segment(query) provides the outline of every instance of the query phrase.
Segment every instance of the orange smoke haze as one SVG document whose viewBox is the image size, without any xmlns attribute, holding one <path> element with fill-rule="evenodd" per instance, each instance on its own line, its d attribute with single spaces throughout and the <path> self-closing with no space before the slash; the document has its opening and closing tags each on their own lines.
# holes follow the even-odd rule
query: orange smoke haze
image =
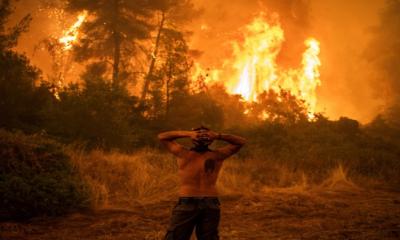
<svg viewBox="0 0 400 240">
<path fill-rule="evenodd" d="M 276 59 L 276 64 L 285 69 L 297 69 L 304 70 L 304 54 L 314 47 L 304 45 L 305 40 L 312 37 L 320 43 L 320 53 L 319 58 L 322 64 L 318 70 L 322 84 L 318 87 L 315 86 L 316 94 L 313 98 L 317 99 L 315 109 L 326 113 L 328 117 L 336 119 L 341 116 L 347 116 L 366 122 L 370 120 L 381 110 L 382 104 L 375 95 L 374 87 L 371 83 L 376 73 L 363 59 L 363 54 L 370 38 L 368 28 L 378 24 L 379 11 L 384 5 L 384 1 L 378 0 L 371 0 L 367 2 L 362 0 L 341 1 L 333 0 L 265 0 L 255 1 L 233 0 L 228 2 L 221 0 L 194 0 L 195 4 L 203 10 L 203 14 L 192 22 L 188 28 L 194 32 L 190 39 L 191 48 L 200 50 L 202 54 L 196 57 L 195 62 L 211 71 L 221 69 L 229 62 L 235 61 L 235 53 L 231 42 L 243 42 L 243 29 L 261 12 L 273 13 L 277 12 L 285 36 Z M 45 50 L 34 50 L 40 41 L 50 35 L 57 37 L 62 37 L 65 30 L 71 27 L 77 20 L 76 16 L 69 16 L 64 13 L 58 14 L 65 19 L 59 19 L 43 11 L 39 11 L 39 0 L 20 1 L 13 22 L 28 13 L 32 13 L 33 19 L 29 32 L 23 35 L 18 47 L 19 52 L 25 52 L 35 65 L 42 69 L 45 76 L 52 73 L 51 58 Z M 232 92 L 237 91 L 239 78 L 226 80 L 231 82 Z M 214 76 L 219 75 L 214 72 Z"/>
</svg>

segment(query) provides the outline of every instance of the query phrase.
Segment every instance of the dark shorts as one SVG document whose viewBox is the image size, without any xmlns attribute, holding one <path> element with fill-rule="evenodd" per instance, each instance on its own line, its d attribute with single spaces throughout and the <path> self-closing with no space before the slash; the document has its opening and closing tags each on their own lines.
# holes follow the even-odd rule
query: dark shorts
<svg viewBox="0 0 400 240">
<path fill-rule="evenodd" d="M 220 217 L 220 204 L 218 198 L 214 197 L 197 198 L 193 197 L 180 197 L 177 205 L 173 209 L 169 228 L 164 240 L 189 240 L 195 227 L 196 236 L 198 240 L 219 240 L 218 232 L 218 228 Z"/>
</svg>

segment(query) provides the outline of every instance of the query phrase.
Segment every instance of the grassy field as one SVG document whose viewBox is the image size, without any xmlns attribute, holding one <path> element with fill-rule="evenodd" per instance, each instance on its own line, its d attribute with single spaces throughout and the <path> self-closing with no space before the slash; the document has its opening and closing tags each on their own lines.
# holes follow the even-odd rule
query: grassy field
<svg viewBox="0 0 400 240">
<path fill-rule="evenodd" d="M 88 153 L 76 151 L 69 151 L 73 164 L 85 181 L 89 184 L 92 194 L 92 201 L 95 208 L 102 207 L 123 207 L 128 206 L 134 202 L 143 203 L 150 203 L 174 199 L 178 190 L 179 180 L 177 176 L 177 167 L 175 158 L 170 154 L 149 148 L 141 150 L 131 155 L 123 154 L 115 152 L 107 153 L 99 150 Z M 378 188 L 386 184 L 376 179 L 368 179 L 352 170 L 352 175 L 348 176 L 349 169 L 344 168 L 340 163 L 330 169 L 315 169 L 315 173 L 318 177 L 307 174 L 301 169 L 293 171 L 291 167 L 281 162 L 274 162 L 268 159 L 242 158 L 232 157 L 225 161 L 217 183 L 220 195 L 252 195 L 271 189 L 279 188 L 305 190 L 319 188 L 330 188 L 338 185 L 351 188 Z M 313 172 L 309 168 L 307 172 Z"/>
</svg>

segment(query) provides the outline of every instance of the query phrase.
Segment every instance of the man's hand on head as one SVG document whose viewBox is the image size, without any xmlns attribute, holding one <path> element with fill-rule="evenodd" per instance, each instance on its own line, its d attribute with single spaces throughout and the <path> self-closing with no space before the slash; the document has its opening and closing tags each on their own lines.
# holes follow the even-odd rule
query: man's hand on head
<svg viewBox="0 0 400 240">
<path fill-rule="evenodd" d="M 191 140 L 200 141 L 213 141 L 217 135 L 217 134 L 209 130 L 201 130 L 203 129 L 195 131 L 194 132 L 196 136 Z"/>
<path fill-rule="evenodd" d="M 198 135 L 197 131 L 190 131 L 189 134 L 190 139 L 193 140 L 197 140 L 198 139 Z"/>
<path fill-rule="evenodd" d="M 217 133 L 213 131 L 210 130 L 206 132 L 207 135 L 209 139 L 213 141 L 218 139 L 218 138 L 220 134 Z"/>
</svg>

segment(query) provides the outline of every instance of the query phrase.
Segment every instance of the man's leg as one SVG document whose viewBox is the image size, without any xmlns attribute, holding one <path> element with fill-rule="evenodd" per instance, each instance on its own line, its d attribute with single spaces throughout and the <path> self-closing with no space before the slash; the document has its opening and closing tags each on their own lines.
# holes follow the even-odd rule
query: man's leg
<svg viewBox="0 0 400 240">
<path fill-rule="evenodd" d="M 170 225 L 167 233 L 164 240 L 189 240 L 192 234 L 194 227 L 196 224 L 196 220 L 198 213 L 196 206 L 191 204 L 179 203 L 173 210 Z"/>
<path fill-rule="evenodd" d="M 206 208 L 202 209 L 199 215 L 199 216 L 196 227 L 196 235 L 198 240 L 219 240 L 218 228 L 220 219 L 220 213 L 219 202 L 215 202 L 213 203 L 209 203 Z"/>
</svg>

